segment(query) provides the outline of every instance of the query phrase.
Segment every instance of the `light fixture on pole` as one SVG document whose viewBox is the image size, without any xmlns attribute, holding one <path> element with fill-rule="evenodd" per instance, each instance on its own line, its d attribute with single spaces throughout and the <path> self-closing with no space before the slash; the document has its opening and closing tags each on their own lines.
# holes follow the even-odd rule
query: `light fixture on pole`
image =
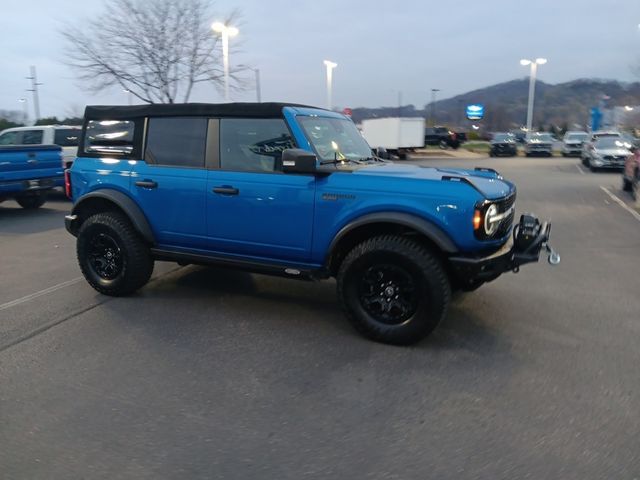
<svg viewBox="0 0 640 480">
<path fill-rule="evenodd" d="M 547 63 L 547 59 L 543 58 L 537 58 L 534 60 L 522 59 L 519 63 L 523 66 L 530 66 L 530 75 L 529 90 L 527 114 L 526 137 L 529 138 L 532 130 L 533 110 L 535 91 L 535 86 L 537 70 L 537 65 L 543 65 Z"/>
<path fill-rule="evenodd" d="M 326 67 L 327 94 L 327 109 L 330 110 L 332 109 L 332 73 L 333 69 L 337 67 L 337 63 L 328 60 L 324 60 L 324 64 Z"/>
<path fill-rule="evenodd" d="M 229 38 L 238 35 L 239 31 L 236 27 L 230 26 L 220 22 L 214 22 L 211 27 L 213 31 L 221 35 L 222 43 L 223 63 L 225 87 L 225 101 L 229 102 Z"/>
<path fill-rule="evenodd" d="M 128 105 L 132 105 L 132 95 L 130 90 L 125 88 L 123 90 L 124 93 L 127 93 L 128 99 Z"/>
</svg>

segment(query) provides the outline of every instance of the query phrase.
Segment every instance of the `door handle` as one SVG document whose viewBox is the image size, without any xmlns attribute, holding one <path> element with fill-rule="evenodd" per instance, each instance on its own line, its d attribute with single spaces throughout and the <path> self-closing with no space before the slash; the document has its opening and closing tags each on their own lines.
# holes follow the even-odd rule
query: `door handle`
<svg viewBox="0 0 640 480">
<path fill-rule="evenodd" d="M 239 189 L 233 187 L 223 186 L 219 186 L 221 187 L 216 187 L 212 189 L 213 193 L 224 195 L 238 195 L 239 193 Z"/>
<path fill-rule="evenodd" d="M 38 163 L 39 162 L 35 159 L 29 159 L 27 162 L 27 163 L 32 164 Z"/>
<path fill-rule="evenodd" d="M 149 189 L 153 189 L 157 188 L 158 184 L 157 182 L 148 180 L 144 180 L 146 181 L 136 181 L 135 184 L 136 186 Z"/>
</svg>

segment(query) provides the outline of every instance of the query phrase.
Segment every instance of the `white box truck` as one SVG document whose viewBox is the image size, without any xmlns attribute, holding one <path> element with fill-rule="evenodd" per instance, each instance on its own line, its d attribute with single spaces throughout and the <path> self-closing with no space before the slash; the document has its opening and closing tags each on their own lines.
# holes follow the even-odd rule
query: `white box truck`
<svg viewBox="0 0 640 480">
<path fill-rule="evenodd" d="M 397 156 L 401 159 L 405 159 L 408 153 L 417 148 L 421 148 L 425 146 L 425 120 L 422 118 L 405 118 L 394 117 L 390 118 L 385 118 L 367 119 L 362 121 L 362 134 L 370 146 L 374 149 L 381 148 L 385 149 L 387 153 Z"/>
</svg>

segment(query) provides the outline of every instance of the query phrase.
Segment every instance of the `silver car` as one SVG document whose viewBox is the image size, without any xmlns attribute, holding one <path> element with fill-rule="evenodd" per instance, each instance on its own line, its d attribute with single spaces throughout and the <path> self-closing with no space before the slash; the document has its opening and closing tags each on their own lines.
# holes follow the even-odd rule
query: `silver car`
<svg viewBox="0 0 640 480">
<path fill-rule="evenodd" d="M 589 139 L 589 133 L 582 131 L 567 131 L 563 138 L 563 142 L 561 152 L 563 157 L 574 156 L 581 156 L 582 151 L 583 143 Z"/>
<path fill-rule="evenodd" d="M 586 157 L 586 164 L 592 172 L 601 169 L 620 169 L 624 168 L 625 161 L 631 153 L 630 149 L 632 145 L 630 143 L 623 141 L 621 137 L 608 137 L 604 136 L 597 139 L 589 145 L 585 153 Z"/>
<path fill-rule="evenodd" d="M 528 157 L 535 155 L 552 156 L 554 139 L 551 134 L 547 133 L 532 132 L 526 139 L 526 142 L 524 147 L 525 155 Z"/>
<path fill-rule="evenodd" d="M 600 131 L 595 131 L 590 134 L 588 139 L 583 143 L 581 155 L 582 165 L 589 166 L 588 164 L 589 152 L 597 140 L 601 138 L 613 138 L 620 139 L 621 135 L 619 132 L 615 131 L 599 130 Z"/>
</svg>

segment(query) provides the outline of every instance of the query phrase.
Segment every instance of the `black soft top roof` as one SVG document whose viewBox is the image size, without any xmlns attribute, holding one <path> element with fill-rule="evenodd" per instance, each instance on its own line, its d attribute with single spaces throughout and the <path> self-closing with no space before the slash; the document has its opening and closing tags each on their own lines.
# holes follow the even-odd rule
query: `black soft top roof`
<svg viewBox="0 0 640 480">
<path fill-rule="evenodd" d="M 130 106 L 87 106 L 85 110 L 85 119 L 100 120 L 117 120 L 148 117 L 175 116 L 197 116 L 266 118 L 281 117 L 283 107 L 318 108 L 290 103 L 229 103 L 219 104 L 197 103 L 182 103 L 180 104 L 150 104 Z"/>
</svg>

